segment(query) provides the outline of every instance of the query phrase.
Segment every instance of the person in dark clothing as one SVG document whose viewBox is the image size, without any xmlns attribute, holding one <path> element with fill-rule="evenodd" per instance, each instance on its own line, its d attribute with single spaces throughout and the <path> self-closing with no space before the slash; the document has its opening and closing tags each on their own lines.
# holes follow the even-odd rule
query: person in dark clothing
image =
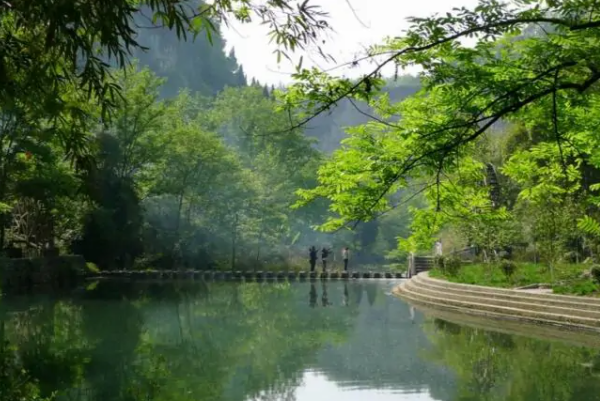
<svg viewBox="0 0 600 401">
<path fill-rule="evenodd" d="M 325 272 L 327 267 L 327 259 L 329 255 L 330 252 L 325 246 L 322 250 L 321 254 L 323 267 L 323 271 Z"/>
<path fill-rule="evenodd" d="M 316 262 L 318 258 L 317 254 L 317 250 L 316 247 L 312 246 L 309 249 L 310 270 L 312 272 L 315 270 Z"/>
</svg>

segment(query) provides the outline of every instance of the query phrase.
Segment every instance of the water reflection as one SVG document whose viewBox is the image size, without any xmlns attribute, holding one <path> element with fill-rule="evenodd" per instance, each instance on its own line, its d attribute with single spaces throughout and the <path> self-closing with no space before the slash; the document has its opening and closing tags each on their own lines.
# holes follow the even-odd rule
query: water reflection
<svg viewBox="0 0 600 401">
<path fill-rule="evenodd" d="M 314 282 L 311 282 L 310 287 L 309 300 L 309 304 L 313 309 L 316 305 L 317 299 L 317 296 L 316 287 Z"/>
<path fill-rule="evenodd" d="M 341 286 L 343 290 L 343 293 L 341 298 L 341 306 L 350 306 L 351 302 L 349 292 L 349 286 L 351 287 L 354 294 L 354 305 L 359 306 L 362 300 L 362 292 L 366 292 L 370 307 L 374 305 L 381 290 L 376 283 L 365 284 L 349 284 L 345 282 L 342 283 L 336 283 L 332 284 L 336 289 Z M 321 307 L 338 306 L 333 302 L 331 301 L 328 292 L 328 287 L 330 284 L 323 280 L 320 285 L 321 303 Z M 316 282 L 310 282 L 309 299 L 309 305 L 312 309 L 317 306 L 318 291 Z"/>
<path fill-rule="evenodd" d="M 254 400 L 441 400 L 445 401 L 490 400 L 545 401 L 600 400 L 600 351 L 475 329 L 424 316 L 399 300 L 385 295 L 393 283 L 350 281 L 346 282 L 278 283 L 179 283 L 175 285 L 120 283 L 101 283 L 96 289 L 61 299 L 7 299 L 0 308 L 0 401 L 49 399 L 56 393 L 55 400 L 114 400 L 118 401 L 177 400 L 239 401 Z"/>
</svg>

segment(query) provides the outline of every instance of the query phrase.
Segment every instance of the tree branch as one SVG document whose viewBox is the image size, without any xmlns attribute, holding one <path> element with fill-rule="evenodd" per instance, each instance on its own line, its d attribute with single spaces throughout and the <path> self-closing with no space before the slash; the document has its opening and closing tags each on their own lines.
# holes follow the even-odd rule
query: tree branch
<svg viewBox="0 0 600 401">
<path fill-rule="evenodd" d="M 465 37 L 499 28 L 534 23 L 547 23 L 562 26 L 574 31 L 600 27 L 600 21 L 593 21 L 581 24 L 573 24 L 566 20 L 557 18 L 548 18 L 541 17 L 537 18 L 516 18 L 473 27 L 463 30 L 430 43 L 419 46 L 410 46 L 395 52 L 378 65 L 369 73 L 359 80 L 347 90 L 335 96 L 322 105 L 312 114 L 289 128 L 291 130 L 299 128 L 307 124 L 321 114 L 329 109 L 343 99 L 348 97 L 355 93 L 358 88 L 378 76 L 383 68 L 405 54 L 422 52 L 456 40 Z"/>
</svg>

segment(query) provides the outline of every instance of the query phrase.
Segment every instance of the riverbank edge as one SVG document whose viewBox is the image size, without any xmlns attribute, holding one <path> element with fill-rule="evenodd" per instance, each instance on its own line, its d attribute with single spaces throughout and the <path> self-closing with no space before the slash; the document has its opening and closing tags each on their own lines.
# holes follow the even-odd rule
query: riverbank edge
<svg viewBox="0 0 600 401">
<path fill-rule="evenodd" d="M 16 291 L 27 290 L 38 287 L 65 288 L 73 285 L 85 277 L 86 271 L 86 263 L 82 256 L 78 255 L 59 255 L 61 256 L 30 258 L 22 258 L 16 259 L 4 258 L 0 258 L 0 291 Z"/>
<path fill-rule="evenodd" d="M 445 314 L 454 317 L 450 320 L 463 316 L 462 320 L 469 319 L 476 319 L 479 326 L 490 326 L 491 329 L 500 322 L 513 326 L 523 325 L 525 331 L 534 327 L 538 330 L 542 328 L 540 336 L 548 337 L 551 330 L 554 337 L 559 330 L 562 339 L 566 333 L 589 333 L 600 334 L 600 298 L 551 294 L 539 294 L 517 290 L 456 283 L 432 278 L 425 272 L 404 281 L 395 287 L 391 292 L 396 296 L 405 300 L 419 309 L 434 315 Z M 575 308 L 565 307 L 578 303 L 586 303 L 586 310 Z M 549 305 L 564 302 L 565 308 Z M 518 308 L 513 306 L 520 303 Z M 528 303 L 532 308 L 527 308 Z"/>
</svg>

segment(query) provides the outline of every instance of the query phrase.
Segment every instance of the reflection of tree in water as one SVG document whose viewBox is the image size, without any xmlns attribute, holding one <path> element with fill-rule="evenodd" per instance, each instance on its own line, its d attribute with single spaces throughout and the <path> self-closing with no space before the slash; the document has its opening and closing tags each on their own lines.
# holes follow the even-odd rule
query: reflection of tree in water
<svg viewBox="0 0 600 401">
<path fill-rule="evenodd" d="M 306 308 L 306 286 L 285 284 L 233 283 L 162 285 L 104 283 L 74 302 L 37 305 L 26 314 L 13 314 L 3 320 L 17 348 L 17 356 L 25 362 L 30 373 L 30 385 L 37 379 L 43 396 L 51 390 L 58 390 L 57 400 L 113 400 L 117 401 L 158 400 L 244 400 L 255 397 L 277 400 L 294 400 L 294 389 L 301 383 L 303 371 L 314 363 L 317 353 L 326 343 L 342 341 L 351 327 L 356 309 L 345 308 L 330 314 L 327 308 Z M 331 292 L 325 285 L 321 300 L 328 305 Z M 0 376 L 2 389 L 8 389 L 4 368 Z M 316 289 L 311 288 L 310 297 L 317 301 Z"/>
<path fill-rule="evenodd" d="M 82 383 L 82 373 L 87 363 L 87 353 L 91 347 L 88 341 L 82 336 L 81 328 L 83 320 L 81 308 L 69 302 L 56 301 L 51 302 L 45 301 L 32 308 L 21 308 L 14 310 L 0 312 L 0 385 L 0 400 L 34 400 L 50 397 L 54 391 L 69 393 L 74 383 Z"/>
<path fill-rule="evenodd" d="M 344 307 L 345 306 L 349 306 L 349 297 L 348 286 L 347 282 L 344 282 L 343 302 Z"/>
<path fill-rule="evenodd" d="M 363 288 L 362 283 L 358 282 L 359 283 L 353 283 L 351 286 L 351 293 L 353 294 L 354 304 L 356 305 L 360 305 L 362 300 L 363 290 Z"/>
<path fill-rule="evenodd" d="M 379 294 L 380 289 L 376 283 L 366 283 L 365 286 L 365 290 L 367 294 L 368 301 L 370 306 L 374 305 L 377 298 L 378 292 Z"/>
<path fill-rule="evenodd" d="M 430 345 L 419 326 L 410 321 L 409 305 L 394 297 L 383 294 L 390 289 L 380 282 L 357 282 L 349 281 L 348 291 L 352 299 L 356 299 L 356 294 L 361 290 L 367 293 L 367 299 L 370 291 L 371 302 L 364 302 L 358 306 L 358 314 L 354 321 L 354 330 L 345 343 L 330 347 L 321 352 L 315 368 L 339 386 L 354 388 L 396 389 L 411 392 L 429 391 L 435 399 L 450 400 L 453 392 L 453 377 L 446 369 L 422 360 L 420 353 Z M 417 314 L 416 319 L 417 323 L 421 320 L 421 315 Z"/>
<path fill-rule="evenodd" d="M 322 306 L 325 307 L 329 306 L 330 304 L 327 291 L 327 283 L 324 281 L 322 281 Z"/>
<path fill-rule="evenodd" d="M 555 342 L 551 342 L 460 326 L 436 318 L 427 328 L 427 333 L 434 346 L 429 355 L 430 359 L 450 368 L 456 373 L 458 380 L 458 400 L 475 400 L 554 401 L 600 400 L 600 384 L 590 371 L 586 371 L 585 363 L 600 354 L 600 350 L 587 349 Z"/>
</svg>

